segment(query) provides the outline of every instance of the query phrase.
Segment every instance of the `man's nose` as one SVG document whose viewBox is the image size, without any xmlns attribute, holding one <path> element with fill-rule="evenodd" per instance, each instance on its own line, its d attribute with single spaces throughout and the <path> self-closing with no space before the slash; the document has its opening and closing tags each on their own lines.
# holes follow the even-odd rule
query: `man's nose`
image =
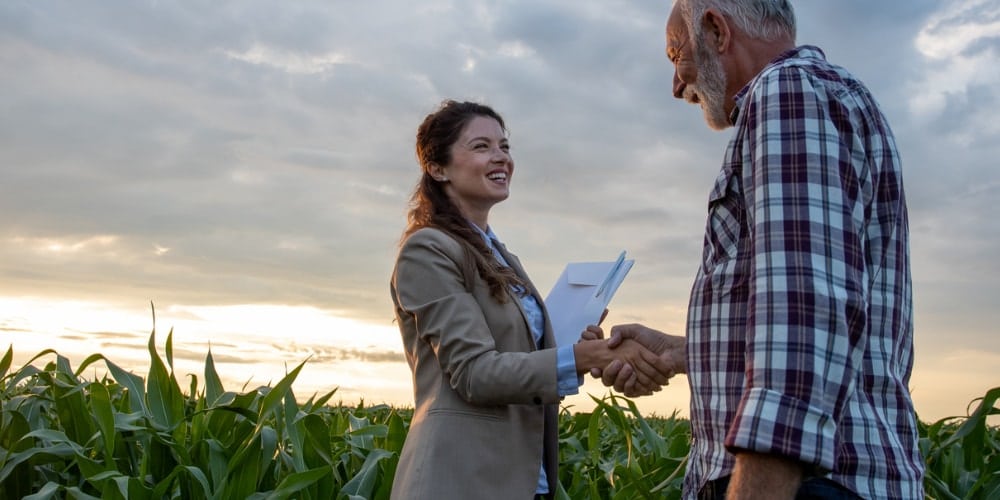
<svg viewBox="0 0 1000 500">
<path fill-rule="evenodd" d="M 675 98 L 682 99 L 683 97 L 683 92 L 686 86 L 679 76 L 676 69 L 673 76 L 673 95 Z"/>
</svg>

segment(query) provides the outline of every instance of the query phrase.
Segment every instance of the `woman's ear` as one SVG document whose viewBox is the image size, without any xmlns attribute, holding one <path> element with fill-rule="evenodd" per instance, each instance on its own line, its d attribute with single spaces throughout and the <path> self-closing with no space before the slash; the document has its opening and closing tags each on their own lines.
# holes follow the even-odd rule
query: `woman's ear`
<svg viewBox="0 0 1000 500">
<path fill-rule="evenodd" d="M 445 168 L 438 164 L 432 163 L 429 170 L 430 175 L 437 181 L 441 182 L 445 182 L 448 180 L 447 176 L 445 172 Z"/>
</svg>

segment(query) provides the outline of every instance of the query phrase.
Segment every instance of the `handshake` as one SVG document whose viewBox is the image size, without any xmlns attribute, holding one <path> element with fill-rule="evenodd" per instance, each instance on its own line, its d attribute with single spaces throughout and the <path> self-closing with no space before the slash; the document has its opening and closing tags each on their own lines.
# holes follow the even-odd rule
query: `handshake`
<svg viewBox="0 0 1000 500">
<path fill-rule="evenodd" d="M 610 336 L 605 342 L 603 330 L 599 326 L 591 325 L 581 334 L 581 343 L 603 342 L 606 348 L 609 361 L 605 364 L 591 364 L 590 374 L 595 378 L 600 378 L 605 386 L 611 387 L 628 397 L 635 397 L 649 395 L 660 390 L 675 374 L 687 372 L 686 357 L 686 337 L 674 336 L 637 324 L 625 324 L 612 327 Z"/>
</svg>

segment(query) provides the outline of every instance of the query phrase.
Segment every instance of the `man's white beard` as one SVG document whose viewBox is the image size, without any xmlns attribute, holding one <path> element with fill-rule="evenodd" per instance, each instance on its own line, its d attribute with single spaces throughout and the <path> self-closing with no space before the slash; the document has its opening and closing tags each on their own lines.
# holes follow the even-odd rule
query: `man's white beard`
<svg viewBox="0 0 1000 500">
<path fill-rule="evenodd" d="M 717 53 L 712 51 L 708 44 L 703 43 L 703 38 L 699 32 L 694 38 L 695 61 L 697 69 L 697 79 L 694 86 L 689 85 L 685 92 L 685 99 L 689 91 L 696 93 L 701 104 L 707 125 L 714 130 L 722 130 L 731 126 L 730 120 L 724 106 L 726 87 L 726 77 L 725 70 Z"/>
</svg>

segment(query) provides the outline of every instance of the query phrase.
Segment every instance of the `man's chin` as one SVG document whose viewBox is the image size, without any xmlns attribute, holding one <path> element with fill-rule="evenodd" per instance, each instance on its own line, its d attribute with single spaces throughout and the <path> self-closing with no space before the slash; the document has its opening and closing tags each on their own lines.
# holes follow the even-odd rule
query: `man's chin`
<svg viewBox="0 0 1000 500">
<path fill-rule="evenodd" d="M 709 128 L 716 131 L 722 131 L 732 126 L 728 119 L 724 119 L 708 109 L 703 107 L 705 121 Z"/>
</svg>

